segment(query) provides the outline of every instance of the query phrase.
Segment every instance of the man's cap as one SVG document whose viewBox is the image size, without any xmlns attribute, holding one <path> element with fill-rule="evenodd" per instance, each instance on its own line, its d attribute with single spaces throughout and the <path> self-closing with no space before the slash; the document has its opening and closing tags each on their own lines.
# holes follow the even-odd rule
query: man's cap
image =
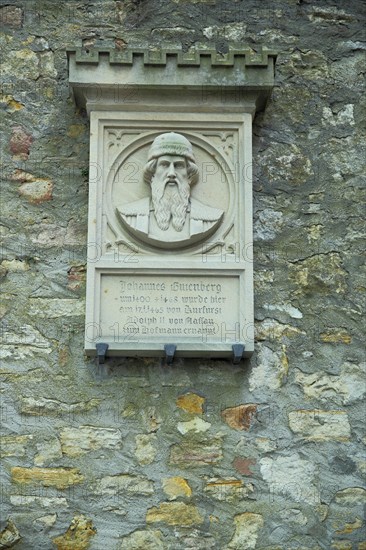
<svg viewBox="0 0 366 550">
<path fill-rule="evenodd" d="M 194 157 L 191 143 L 182 134 L 171 132 L 161 134 L 155 138 L 149 150 L 148 157 L 148 161 L 150 161 L 164 155 L 182 156 L 195 163 L 195 159 Z"/>
</svg>

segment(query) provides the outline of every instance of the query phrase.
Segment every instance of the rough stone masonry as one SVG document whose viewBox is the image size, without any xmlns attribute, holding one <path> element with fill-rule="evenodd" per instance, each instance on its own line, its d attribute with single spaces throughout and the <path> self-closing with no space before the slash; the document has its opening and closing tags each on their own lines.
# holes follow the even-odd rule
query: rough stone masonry
<svg viewBox="0 0 366 550">
<path fill-rule="evenodd" d="M 365 501 L 364 366 L 362 315 L 365 299 L 363 202 L 365 146 L 365 3 L 345 0 L 245 0 L 106 0 L 54 2 L 50 0 L 0 0 L 1 45 L 1 267 L 2 298 L 1 307 L 1 507 L 0 548 L 35 549 L 159 549 L 365 550 L 366 538 L 362 507 Z M 185 50 L 200 43 L 224 53 L 230 45 L 266 46 L 278 51 L 275 88 L 265 111 L 256 117 L 254 130 L 255 282 L 256 351 L 251 360 L 235 366 L 224 360 L 178 360 L 168 367 L 159 359 L 113 359 L 102 369 L 83 354 L 88 162 L 88 123 L 85 114 L 76 110 L 68 89 L 66 49 L 77 46 L 111 48 L 177 46 Z"/>
</svg>

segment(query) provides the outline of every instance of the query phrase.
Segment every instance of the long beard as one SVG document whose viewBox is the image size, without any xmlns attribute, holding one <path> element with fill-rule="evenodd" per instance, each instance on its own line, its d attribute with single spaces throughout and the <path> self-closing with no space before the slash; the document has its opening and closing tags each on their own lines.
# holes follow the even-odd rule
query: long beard
<svg viewBox="0 0 366 550">
<path fill-rule="evenodd" d="M 176 179 L 177 184 L 172 187 L 167 184 L 167 179 L 158 180 L 154 176 L 151 183 L 152 195 L 152 202 L 154 207 L 156 220 L 160 229 L 165 230 L 169 228 L 170 219 L 172 219 L 172 225 L 176 231 L 182 231 L 185 222 L 188 204 L 189 204 L 190 190 L 188 182 L 182 181 Z"/>
</svg>

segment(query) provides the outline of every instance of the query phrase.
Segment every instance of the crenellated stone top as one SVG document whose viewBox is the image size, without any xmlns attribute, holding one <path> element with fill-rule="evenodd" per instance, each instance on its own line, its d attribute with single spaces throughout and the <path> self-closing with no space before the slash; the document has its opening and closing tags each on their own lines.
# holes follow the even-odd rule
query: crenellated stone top
<svg viewBox="0 0 366 550">
<path fill-rule="evenodd" d="M 176 66 L 199 66 L 209 58 L 209 62 L 212 67 L 221 66 L 233 67 L 240 62 L 246 66 L 252 66 L 265 67 L 272 64 L 275 60 L 277 55 L 274 51 L 264 48 L 260 49 L 258 52 L 250 48 L 242 49 L 236 49 L 230 48 L 227 53 L 220 53 L 213 49 L 209 49 L 197 48 L 192 51 L 184 52 L 182 50 L 169 48 L 156 50 L 140 48 L 127 48 L 122 50 L 110 49 L 93 49 L 77 48 L 67 50 L 68 56 L 75 54 L 75 63 L 89 63 L 98 64 L 101 56 L 105 55 L 109 56 L 109 64 L 132 65 L 137 57 L 143 58 L 143 65 L 166 65 L 168 56 L 176 59 Z"/>
<path fill-rule="evenodd" d="M 152 105 L 157 94 L 168 104 L 183 103 L 188 95 L 196 97 L 196 103 L 202 102 L 199 96 L 208 92 L 211 100 L 206 105 L 206 111 L 218 103 L 222 104 L 222 95 L 233 91 L 232 101 L 238 106 L 246 104 L 244 111 L 253 112 L 263 108 L 274 85 L 274 67 L 277 53 L 265 48 L 255 51 L 249 47 L 241 49 L 230 48 L 227 53 L 221 54 L 215 50 L 197 46 L 184 53 L 181 49 L 169 48 L 156 49 L 128 48 L 122 50 L 93 48 L 89 49 L 77 48 L 67 50 L 69 66 L 69 80 L 77 104 L 88 111 L 95 110 L 115 110 L 126 108 L 126 96 L 138 98 L 141 103 L 145 101 Z M 226 94 L 225 101 L 230 101 Z"/>
</svg>

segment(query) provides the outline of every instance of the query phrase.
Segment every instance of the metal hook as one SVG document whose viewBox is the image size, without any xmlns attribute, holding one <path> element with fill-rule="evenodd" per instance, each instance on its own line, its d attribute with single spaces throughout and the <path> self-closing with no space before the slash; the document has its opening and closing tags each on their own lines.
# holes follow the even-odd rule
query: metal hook
<svg viewBox="0 0 366 550">
<path fill-rule="evenodd" d="M 232 345 L 233 357 L 233 364 L 239 364 L 243 356 L 244 350 L 245 350 L 245 346 L 242 344 L 234 344 Z"/>
<path fill-rule="evenodd" d="M 96 345 L 97 357 L 97 361 L 98 365 L 103 364 L 105 363 L 106 353 L 108 349 L 109 345 L 105 343 L 97 343 Z"/>
<path fill-rule="evenodd" d="M 164 346 L 166 362 L 168 365 L 172 364 L 177 346 L 173 344 L 166 344 Z"/>
</svg>

